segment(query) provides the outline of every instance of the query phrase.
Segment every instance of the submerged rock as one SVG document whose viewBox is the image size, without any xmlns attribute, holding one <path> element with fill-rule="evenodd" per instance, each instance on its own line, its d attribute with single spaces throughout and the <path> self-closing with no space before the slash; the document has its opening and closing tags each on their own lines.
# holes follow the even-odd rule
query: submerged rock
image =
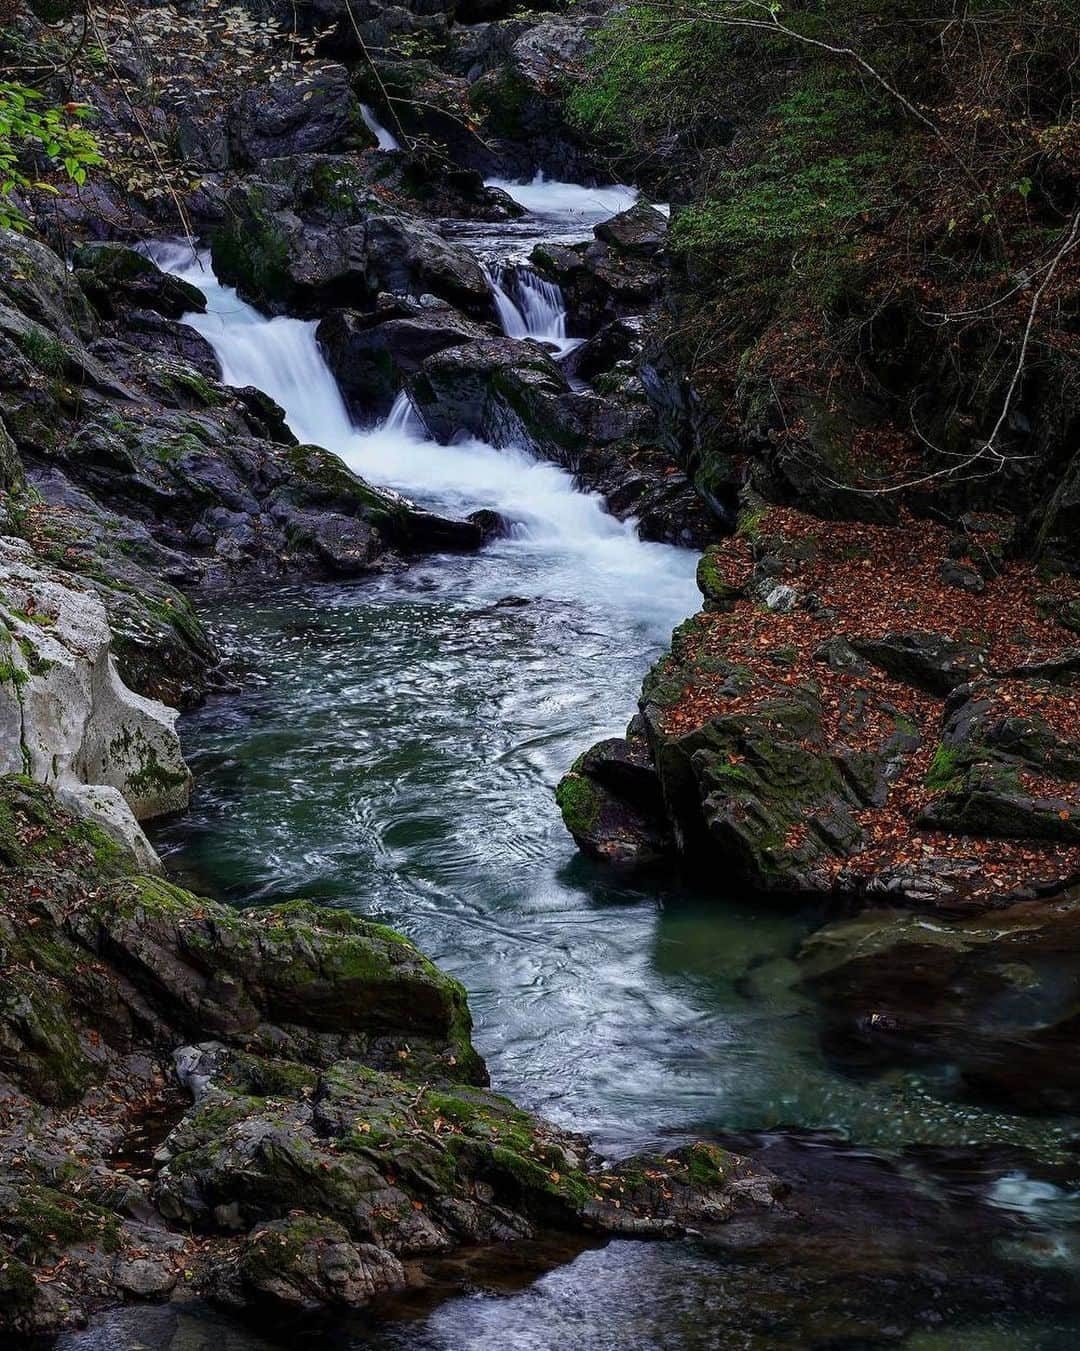
<svg viewBox="0 0 1080 1351">
<path fill-rule="evenodd" d="M 1080 895 L 1075 890 L 1057 900 L 1024 902 L 989 915 L 960 919 L 928 918 L 895 911 L 868 910 L 857 918 L 824 926 L 805 942 L 798 958 L 804 981 L 822 1004 L 822 1041 L 828 1055 L 861 1072 L 932 1062 L 951 1064 L 969 1098 L 993 1098 L 1021 1111 L 1075 1111 L 1080 1103 L 1080 1078 L 1070 1046 L 1076 1030 L 1074 1009 L 1080 985 L 1077 938 L 1080 931 Z"/>
</svg>

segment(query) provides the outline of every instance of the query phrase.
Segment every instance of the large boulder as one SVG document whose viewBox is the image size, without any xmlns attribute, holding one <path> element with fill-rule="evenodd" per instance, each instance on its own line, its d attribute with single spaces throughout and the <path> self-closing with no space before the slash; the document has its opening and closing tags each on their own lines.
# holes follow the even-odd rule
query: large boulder
<svg viewBox="0 0 1080 1351">
<path fill-rule="evenodd" d="M 1080 1103 L 1080 1075 L 1068 1045 L 1076 1030 L 1075 1005 L 1079 991 L 1074 959 L 1080 923 L 1080 895 L 1075 891 L 1052 901 L 1028 901 L 986 916 L 934 920 L 890 910 L 869 910 L 856 918 L 826 925 L 805 942 L 798 956 L 802 978 L 821 1002 L 823 1046 L 829 1057 L 862 1072 L 933 1061 L 954 1066 L 960 1083 L 972 1097 L 1004 1099 L 1015 1110 L 1075 1111 Z"/>
<path fill-rule="evenodd" d="M 23 541 L 0 538 L 0 773 L 22 772 L 55 788 L 62 801 L 99 821 L 108 831 L 134 851 L 145 868 L 157 866 L 156 856 L 136 822 L 183 808 L 187 803 L 191 781 L 175 731 L 176 712 L 127 688 L 118 675 L 110 650 L 112 638 L 105 608 L 98 596 L 69 575 L 42 565 Z"/>
<path fill-rule="evenodd" d="M 467 250 L 444 239 L 435 228 L 416 220 L 382 214 L 356 214 L 355 223 L 341 226 L 310 223 L 294 213 L 285 190 L 249 182 L 229 193 L 229 214 L 212 238 L 213 261 L 218 275 L 252 301 L 270 312 L 320 311 L 330 304 L 365 307 L 382 291 L 417 297 L 432 293 L 478 317 L 488 317 L 491 310 L 490 288 L 482 268 Z"/>
<path fill-rule="evenodd" d="M 358 137 L 361 145 L 371 143 L 346 71 L 343 65 L 328 63 L 320 67 L 308 65 L 301 71 L 292 71 L 273 82 L 249 89 L 241 97 L 231 129 L 236 155 L 243 162 L 255 164 L 270 158 L 330 150 L 352 137 Z"/>
<path fill-rule="evenodd" d="M 491 336 L 493 330 L 465 317 L 449 305 L 407 301 L 385 295 L 372 313 L 336 309 L 320 322 L 317 332 L 318 342 L 354 416 L 363 422 L 385 416 L 409 376 L 416 374 L 427 357 L 451 347 Z"/>
<path fill-rule="evenodd" d="M 589 332 L 612 320 L 637 316 L 658 297 L 663 278 L 663 255 L 668 225 L 667 218 L 643 201 L 596 227 L 594 241 L 584 245 L 538 244 L 530 258 L 539 272 L 562 287 L 569 314 L 581 331 Z"/>
<path fill-rule="evenodd" d="M 580 756 L 558 786 L 555 796 L 567 828 L 583 852 L 611 863 L 640 865 L 658 861 L 671 851 L 670 828 L 664 812 L 659 776 L 648 752 L 639 719 L 633 722 L 626 737 L 602 741 Z"/>
<path fill-rule="evenodd" d="M 1045 839 L 1080 845 L 1080 653 L 1073 651 L 1071 664 L 1065 664 L 1060 685 L 1044 679 L 982 680 L 958 690 L 948 704 L 932 769 L 933 796 L 923 809 L 920 819 L 924 825 L 981 835 Z"/>
<path fill-rule="evenodd" d="M 516 446 L 533 449 L 554 459 L 569 457 L 583 442 L 582 425 L 575 413 L 576 402 L 566 378 L 539 343 L 506 338 L 488 338 L 450 347 L 428 358 L 407 385 L 412 402 L 432 437 L 444 443 L 467 434 L 499 447 Z"/>
<path fill-rule="evenodd" d="M 106 242 L 80 244 L 73 256 L 74 273 L 84 293 L 104 317 L 113 318 L 131 308 L 145 309 L 170 319 L 178 319 L 185 313 L 206 311 L 205 297 L 198 288 L 161 270 L 148 256 L 121 244 Z"/>
<path fill-rule="evenodd" d="M 551 89 L 579 76 L 597 19 L 590 14 L 576 12 L 571 16 L 551 15 L 511 31 L 498 60 L 480 58 L 483 69 L 468 85 L 468 113 L 481 122 L 488 170 L 508 177 L 531 178 L 537 169 L 564 180 L 585 181 L 595 177 L 600 161 L 595 149 L 568 120 L 561 100 L 551 97 Z"/>
</svg>

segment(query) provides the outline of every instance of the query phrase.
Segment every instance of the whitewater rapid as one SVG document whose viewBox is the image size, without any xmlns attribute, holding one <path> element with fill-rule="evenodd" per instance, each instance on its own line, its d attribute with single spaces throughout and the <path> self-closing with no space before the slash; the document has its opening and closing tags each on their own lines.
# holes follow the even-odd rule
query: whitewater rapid
<svg viewBox="0 0 1080 1351">
<path fill-rule="evenodd" d="M 620 612 L 651 641 L 664 641 L 674 625 L 698 607 L 694 555 L 689 551 L 638 539 L 635 522 L 614 519 L 598 495 L 579 491 L 569 473 L 517 447 L 498 449 L 468 436 L 442 446 L 430 438 L 403 398 L 381 425 L 361 430 L 353 422 L 315 338 L 316 323 L 285 317 L 267 318 L 216 279 L 207 254 L 177 244 L 155 246 L 150 250 L 160 266 L 199 288 L 207 299 L 207 312 L 186 314 L 183 320 L 207 339 L 219 361 L 225 385 L 258 387 L 283 407 L 289 427 L 300 440 L 335 451 L 354 472 L 376 485 L 393 488 L 434 509 L 459 516 L 480 508 L 493 509 L 511 524 L 509 534 L 488 547 L 507 566 L 486 571 L 492 600 L 511 590 L 528 598 L 567 599 Z M 548 295 L 546 310 L 532 309 L 534 325 L 556 327 L 559 302 Z"/>
</svg>

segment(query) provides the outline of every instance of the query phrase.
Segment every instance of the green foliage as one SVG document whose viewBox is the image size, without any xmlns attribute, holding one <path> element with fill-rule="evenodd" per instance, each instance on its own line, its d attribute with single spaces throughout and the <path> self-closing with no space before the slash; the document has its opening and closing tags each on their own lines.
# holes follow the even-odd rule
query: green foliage
<svg viewBox="0 0 1080 1351">
<path fill-rule="evenodd" d="M 678 249 L 785 249 L 805 245 L 809 239 L 824 236 L 834 242 L 848 227 L 863 224 L 868 216 L 894 205 L 888 177 L 896 172 L 894 139 L 887 125 L 883 105 L 832 69 L 809 71 L 794 89 L 770 110 L 761 155 L 751 164 L 726 170 L 708 200 L 679 214 L 673 228 L 673 241 Z"/>
<path fill-rule="evenodd" d="M 71 103 L 58 107 L 45 104 L 39 91 L 18 83 L 0 82 L 0 228 L 24 228 L 25 220 L 9 198 L 12 191 L 31 187 L 55 190 L 25 167 L 30 162 L 43 160 L 77 184 L 85 182 L 88 168 L 102 163 L 93 135 L 83 125 L 90 111 L 86 105 Z"/>
<path fill-rule="evenodd" d="M 589 79 L 576 86 L 568 98 L 569 118 L 587 132 L 603 137 L 616 153 L 632 153 L 673 126 L 685 129 L 709 110 L 709 94 L 718 88 L 718 75 L 734 46 L 729 31 L 715 24 L 675 19 L 669 9 L 649 4 L 634 4 L 615 11 L 599 32 L 590 61 Z"/>
</svg>

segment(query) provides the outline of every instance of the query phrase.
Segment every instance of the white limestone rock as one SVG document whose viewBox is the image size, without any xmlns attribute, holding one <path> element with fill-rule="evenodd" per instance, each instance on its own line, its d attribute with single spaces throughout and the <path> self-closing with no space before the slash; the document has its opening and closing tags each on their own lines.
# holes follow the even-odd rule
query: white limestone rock
<svg viewBox="0 0 1080 1351">
<path fill-rule="evenodd" d="M 175 730 L 176 710 L 131 691 L 120 678 L 110 651 L 111 635 L 104 605 L 95 593 L 80 587 L 79 579 L 38 560 L 23 540 L 0 536 L 0 773 L 23 773 L 54 788 L 64 804 L 91 817 L 134 852 L 142 868 L 161 866 L 137 822 L 186 807 L 192 781 Z"/>
</svg>

